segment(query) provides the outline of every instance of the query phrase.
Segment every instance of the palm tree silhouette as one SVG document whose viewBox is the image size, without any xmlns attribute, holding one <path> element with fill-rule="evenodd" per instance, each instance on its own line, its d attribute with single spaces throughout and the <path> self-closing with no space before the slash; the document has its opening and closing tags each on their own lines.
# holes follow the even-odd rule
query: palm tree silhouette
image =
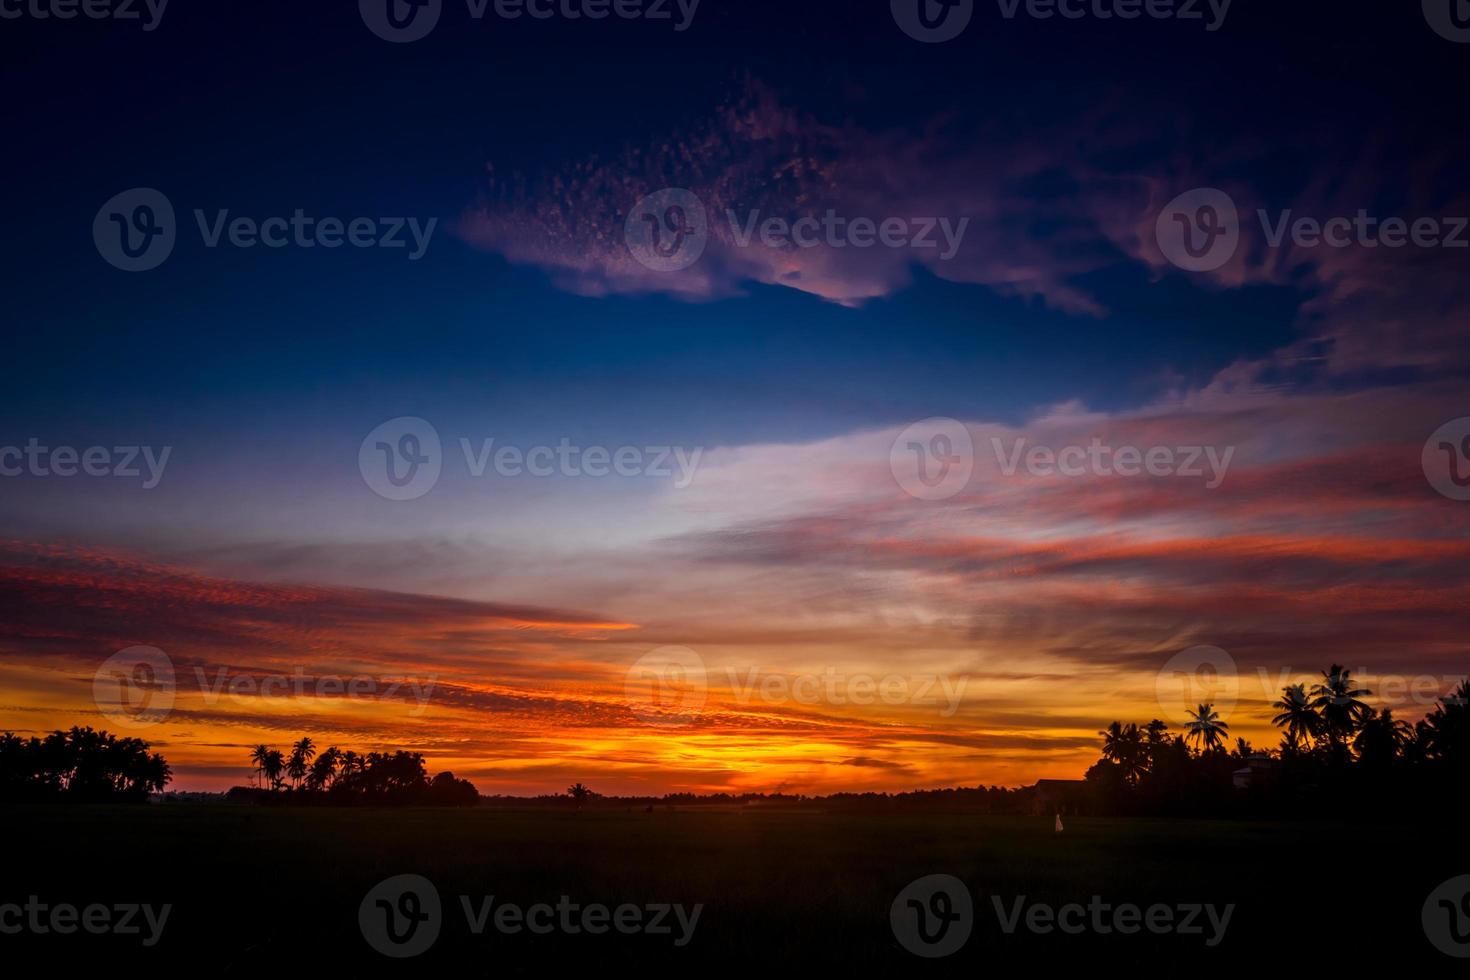
<svg viewBox="0 0 1470 980">
<path fill-rule="evenodd" d="M 1378 712 L 1370 708 L 1358 731 L 1353 743 L 1361 761 L 1370 765 L 1389 763 L 1400 755 L 1413 737 L 1414 730 L 1408 723 L 1394 718 L 1391 708 Z"/>
<path fill-rule="evenodd" d="M 1123 725 L 1115 720 L 1107 729 L 1099 733 L 1104 736 L 1103 756 L 1117 764 L 1124 778 L 1131 784 L 1135 784 L 1148 769 L 1148 757 L 1143 742 L 1143 738 L 1136 724 Z"/>
<path fill-rule="evenodd" d="M 258 785 L 263 786 L 263 780 L 271 750 L 265 744 L 258 744 L 252 751 L 251 758 L 257 777 Z"/>
<path fill-rule="evenodd" d="M 311 765 L 306 778 L 306 785 L 309 790 L 320 790 L 326 787 L 334 778 L 341 753 L 335 746 L 331 746 L 322 752 Z"/>
<path fill-rule="evenodd" d="M 1223 741 L 1222 737 L 1229 727 L 1213 709 L 1212 702 L 1199 704 L 1197 711 L 1188 711 L 1192 720 L 1186 724 L 1186 741 L 1200 741 L 1206 749 L 1220 748 Z"/>
<path fill-rule="evenodd" d="M 294 744 L 287 765 L 287 771 L 295 787 L 306 776 L 309 764 L 316 754 L 313 741 L 310 737 L 304 737 Z"/>
<path fill-rule="evenodd" d="M 1281 710 L 1272 720 L 1273 724 L 1286 729 L 1285 735 L 1286 743 L 1292 749 L 1310 747 L 1313 740 L 1322 731 L 1322 719 L 1310 702 L 1303 683 L 1283 687 L 1281 699 L 1273 703 L 1272 707 Z"/>
<path fill-rule="evenodd" d="M 271 749 L 267 753 L 263 767 L 263 771 L 273 791 L 279 789 L 282 782 L 282 774 L 285 769 L 285 760 L 280 750 Z"/>
<path fill-rule="evenodd" d="M 580 782 L 570 786 L 567 792 L 569 796 L 573 799 L 576 804 L 578 809 L 593 795 L 592 791 Z"/>
<path fill-rule="evenodd" d="M 1368 716 L 1369 706 L 1357 698 L 1372 693 L 1366 688 L 1355 688 L 1350 670 L 1334 663 L 1328 671 L 1323 671 L 1323 681 L 1312 688 L 1311 706 L 1320 713 L 1328 740 L 1335 746 L 1343 746 L 1355 728 Z"/>
</svg>

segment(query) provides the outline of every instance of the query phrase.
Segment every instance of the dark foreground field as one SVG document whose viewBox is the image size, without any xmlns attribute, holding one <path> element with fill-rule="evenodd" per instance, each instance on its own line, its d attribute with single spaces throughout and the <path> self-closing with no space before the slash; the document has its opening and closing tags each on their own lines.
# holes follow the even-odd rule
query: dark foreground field
<svg viewBox="0 0 1470 980">
<path fill-rule="evenodd" d="M 1334 825 L 1075 819 L 1057 836 L 1049 818 L 760 811 L 408 811 L 149 806 L 12 808 L 0 812 L 7 848 L 0 903 L 149 904 L 173 906 L 158 943 L 145 949 L 139 936 L 0 934 L 0 949 L 28 950 L 60 965 L 83 958 L 110 965 L 241 975 L 321 963 L 361 974 L 473 968 L 520 976 L 572 964 L 599 970 L 626 963 L 657 976 L 797 969 L 971 974 L 1005 964 L 1199 968 L 1279 964 L 1293 949 L 1307 961 L 1328 956 L 1343 967 L 1382 963 L 1459 967 L 1428 944 L 1420 909 L 1436 884 L 1470 870 L 1470 856 L 1447 823 L 1386 830 Z M 704 905 L 688 945 L 677 947 L 678 925 L 667 935 L 471 932 L 460 896 L 476 907 L 492 894 L 496 903 L 662 904 Z M 1090 903 L 1094 894 L 1107 904 L 1235 905 L 1222 941 L 1212 948 L 1207 918 L 1201 935 L 1124 934 L 1004 932 L 993 905 Z M 911 880 L 937 872 L 956 875 L 975 897 L 974 931 L 960 951 L 941 959 L 920 959 L 895 941 L 888 914 L 894 898 Z M 370 949 L 359 925 L 359 905 L 376 882 L 409 872 L 431 879 L 443 903 L 438 939 L 413 959 L 391 960 Z"/>
</svg>

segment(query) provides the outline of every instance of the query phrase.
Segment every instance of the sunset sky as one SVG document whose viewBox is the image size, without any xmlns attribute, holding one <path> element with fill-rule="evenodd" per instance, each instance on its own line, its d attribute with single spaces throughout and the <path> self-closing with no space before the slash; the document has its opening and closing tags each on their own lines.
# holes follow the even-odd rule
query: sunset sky
<svg viewBox="0 0 1470 980">
<path fill-rule="evenodd" d="M 1221 30 L 1175 22 L 1007 21 L 986 3 L 960 38 L 923 45 L 898 29 L 886 2 L 766 5 L 704 0 L 687 31 L 648 21 L 473 21 L 453 2 L 428 38 L 398 45 L 373 37 L 350 2 L 319 9 L 273 0 L 247 14 L 172 6 L 156 31 L 108 23 L 5 23 L 38 41 L 0 68 L 11 92 L 62 42 L 82 65 L 10 110 L 21 178 L 4 185 L 7 353 L 0 447 L 170 447 L 154 487 L 141 452 L 139 476 L 0 475 L 0 728 L 29 735 L 79 723 L 150 739 L 174 766 L 176 789 L 223 789 L 249 780 L 248 748 L 310 735 L 320 747 L 414 749 L 489 793 L 554 793 L 579 780 L 604 793 L 891 790 L 1082 777 L 1109 721 L 1184 720 L 1170 659 L 1204 645 L 1228 657 L 1229 732 L 1274 747 L 1270 700 L 1335 662 L 1366 672 L 1373 703 L 1411 720 L 1470 671 L 1470 502 L 1436 490 L 1437 431 L 1470 413 L 1470 248 L 1272 245 L 1258 216 L 1464 219 L 1469 138 L 1451 100 L 1470 50 L 1431 31 L 1417 4 L 1372 5 L 1373 32 L 1324 14 L 1338 5 L 1237 2 Z M 426 249 L 207 246 L 193 212 L 438 221 Z M 957 250 L 744 244 L 726 217 L 821 215 L 966 223 Z M 129 274 L 103 261 L 91 230 L 104 201 L 133 187 L 158 188 L 178 213 L 178 245 L 160 268 Z M 623 232 L 637 201 L 664 188 L 687 188 L 709 211 L 709 244 L 689 269 L 659 272 L 635 261 Z M 1220 188 L 1240 209 L 1240 247 L 1220 268 L 1190 273 L 1170 262 L 1155 233 L 1169 202 L 1196 188 Z M 178 686 L 166 718 L 121 718 L 94 699 L 94 675 L 115 653 L 141 644 L 166 655 Z M 438 481 L 414 499 L 387 499 L 368 473 L 380 426 L 410 416 L 438 435 Z M 636 475 L 474 473 L 489 439 L 498 448 L 636 449 Z M 1199 456 L 1202 474 L 1032 471 L 1014 454 L 1094 445 Z M 914 488 L 907 446 L 954 430 L 970 477 L 941 498 Z M 320 678 L 371 679 L 372 692 L 320 693 Z M 307 678 L 305 693 L 258 693 L 270 676 Z"/>
</svg>

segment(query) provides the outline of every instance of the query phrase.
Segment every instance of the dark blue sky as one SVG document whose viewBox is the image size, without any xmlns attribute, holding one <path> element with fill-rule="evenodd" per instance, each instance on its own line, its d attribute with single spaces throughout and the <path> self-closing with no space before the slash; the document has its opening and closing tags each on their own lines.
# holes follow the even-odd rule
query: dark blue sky
<svg viewBox="0 0 1470 980">
<path fill-rule="evenodd" d="M 485 167 L 528 173 L 679 132 L 754 76 L 805 111 L 869 128 L 920 131 L 942 117 L 950 128 L 1011 135 L 1096 115 L 1098 128 L 1141 123 L 1156 135 L 1153 159 L 1249 145 L 1248 171 L 1218 174 L 1285 197 L 1299 191 L 1324 162 L 1303 149 L 1350 155 L 1370 141 L 1406 163 L 1459 127 L 1447 94 L 1461 77 L 1465 52 L 1428 32 L 1415 9 L 1394 14 L 1377 5 L 1237 3 L 1220 32 L 1170 22 L 1117 24 L 1003 21 L 985 4 L 967 35 L 946 45 L 920 45 L 897 33 L 884 3 L 703 3 L 689 31 L 643 22 L 473 22 L 452 2 L 433 36 L 412 45 L 387 45 L 364 30 L 353 4 L 198 4 L 174 0 L 156 32 L 110 22 L 4 22 L 10 144 L 3 192 L 11 233 L 4 242 L 10 327 L 19 341 L 7 415 L 63 427 L 68 416 L 226 424 L 245 412 L 384 411 L 393 399 L 483 398 L 483 410 L 582 415 L 658 429 L 672 416 L 711 440 L 818 434 L 939 409 L 1010 415 L 1068 397 L 1109 409 L 1154 397 L 1166 371 L 1198 381 L 1238 357 L 1260 355 L 1291 338 L 1298 295 L 1273 286 L 1223 296 L 1183 276 L 1166 283 L 1121 259 L 1089 275 L 1113 313 L 1105 324 L 921 275 L 915 286 L 856 311 L 777 288 L 755 286 L 746 298 L 694 305 L 657 297 L 594 301 L 556 291 L 541 274 L 468 247 L 442 231 L 421 263 L 372 251 L 206 250 L 190 234 L 162 270 L 127 276 L 99 261 L 88 233 L 101 201 L 130 186 L 158 186 L 184 214 L 196 207 L 264 216 L 302 207 L 315 214 L 454 216 L 473 203 Z M 1057 146 L 1057 195 L 1065 195 L 1069 147 Z"/>
</svg>

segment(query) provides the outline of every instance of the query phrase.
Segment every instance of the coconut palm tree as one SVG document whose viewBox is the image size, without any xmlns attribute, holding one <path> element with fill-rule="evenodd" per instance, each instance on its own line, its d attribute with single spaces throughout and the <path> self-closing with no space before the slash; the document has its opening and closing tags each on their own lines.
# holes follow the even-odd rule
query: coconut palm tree
<svg viewBox="0 0 1470 980">
<path fill-rule="evenodd" d="M 1336 746 L 1344 746 L 1356 727 L 1368 716 L 1369 706 L 1357 698 L 1371 694 L 1367 688 L 1356 688 L 1349 669 L 1333 663 L 1329 671 L 1323 671 L 1323 680 L 1312 688 L 1311 706 L 1319 712 L 1323 721 L 1323 728 L 1329 741 Z"/>
<path fill-rule="evenodd" d="M 280 788 L 282 781 L 282 777 L 286 764 L 283 754 L 280 750 L 270 749 L 267 754 L 263 767 L 263 772 L 273 791 Z"/>
<path fill-rule="evenodd" d="M 257 776 L 258 786 L 263 786 L 263 781 L 270 752 L 270 748 L 263 744 L 259 744 L 252 750 L 251 759 Z"/>
<path fill-rule="evenodd" d="M 1419 722 L 1416 730 L 1418 743 L 1427 759 L 1446 766 L 1453 772 L 1463 774 L 1470 768 L 1470 681 L 1465 681 L 1451 695 L 1444 697 L 1431 713 Z"/>
<path fill-rule="evenodd" d="M 287 765 L 287 772 L 295 787 L 306 775 L 310 764 L 315 755 L 314 743 L 310 737 L 304 737 L 294 744 Z"/>
<path fill-rule="evenodd" d="M 1148 768 L 1148 756 L 1143 741 L 1143 737 L 1136 724 L 1131 723 L 1125 726 L 1115 720 L 1108 728 L 1098 733 L 1104 736 L 1103 756 L 1118 765 L 1120 772 L 1129 784 L 1136 784 Z"/>
<path fill-rule="evenodd" d="M 331 746 L 322 752 L 311 765 L 306 777 L 306 787 L 311 790 L 322 790 L 333 780 L 341 754 L 335 746 Z"/>
<path fill-rule="evenodd" d="M 1413 737 L 1414 729 L 1406 722 L 1393 718 L 1392 710 L 1386 708 L 1379 713 L 1370 708 L 1367 716 L 1360 726 L 1353 743 L 1361 761 L 1368 765 L 1383 765 L 1391 762 L 1402 754 L 1405 747 Z"/>
<path fill-rule="evenodd" d="M 1221 747 L 1224 735 L 1229 727 L 1213 709 L 1212 702 L 1199 704 L 1197 710 L 1188 712 L 1192 720 L 1185 724 L 1187 741 L 1200 742 L 1205 749 L 1213 749 Z"/>
<path fill-rule="evenodd" d="M 1272 720 L 1274 725 L 1285 728 L 1285 744 L 1292 749 L 1309 748 L 1322 729 L 1322 718 L 1313 707 L 1303 684 L 1296 684 L 1283 687 L 1281 699 L 1271 705 L 1280 711 Z"/>
<path fill-rule="evenodd" d="M 592 791 L 584 785 L 579 782 L 568 788 L 567 794 L 574 800 L 579 810 L 584 804 L 584 803 L 594 795 Z"/>
</svg>

